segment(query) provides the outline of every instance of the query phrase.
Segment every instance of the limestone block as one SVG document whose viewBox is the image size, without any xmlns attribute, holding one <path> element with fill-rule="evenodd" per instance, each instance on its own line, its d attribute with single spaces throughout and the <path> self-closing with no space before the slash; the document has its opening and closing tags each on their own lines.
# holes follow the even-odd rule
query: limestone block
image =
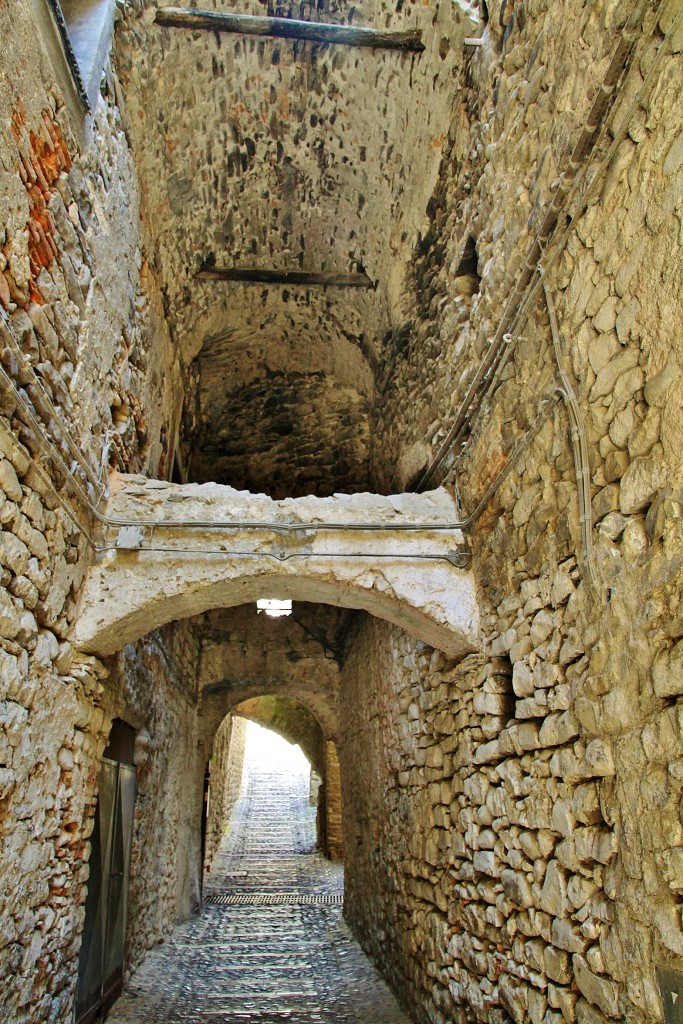
<svg viewBox="0 0 683 1024">
<path fill-rule="evenodd" d="M 15 437 L 8 421 L 0 416 L 0 450 L 12 464 L 17 474 L 22 478 L 28 470 L 31 462 L 29 452 Z"/>
<path fill-rule="evenodd" d="M 31 525 L 26 517 L 20 514 L 16 517 L 13 527 L 13 532 L 39 560 L 46 560 L 48 556 L 48 548 L 47 543 L 43 535 Z"/>
<path fill-rule="evenodd" d="M 629 405 L 626 408 L 616 413 L 609 427 L 609 437 L 616 447 L 622 449 L 626 448 L 635 426 L 636 418 L 633 410 Z"/>
<path fill-rule="evenodd" d="M 540 728 L 536 723 L 528 722 L 523 722 L 516 730 L 517 740 L 522 751 L 529 751 L 537 749 L 542 746 L 539 735 Z M 512 734 L 512 727 L 510 730 Z"/>
<path fill-rule="evenodd" d="M 510 629 L 495 637 L 491 644 L 491 652 L 492 656 L 497 657 L 510 651 L 517 639 L 517 635 L 515 629 Z"/>
<path fill-rule="evenodd" d="M 532 651 L 533 647 L 530 637 L 525 635 L 510 647 L 509 654 L 513 665 L 522 659 Z"/>
<path fill-rule="evenodd" d="M 528 1004 L 527 989 L 517 981 L 512 979 L 509 975 L 502 975 L 499 984 L 499 993 L 502 1004 L 508 1012 L 515 1024 L 524 1024 L 528 1019 Z"/>
<path fill-rule="evenodd" d="M 31 492 L 27 492 L 24 496 L 21 502 L 20 511 L 31 520 L 36 528 L 41 531 L 44 529 L 47 518 L 44 507 L 35 493 Z"/>
<path fill-rule="evenodd" d="M 33 303 L 29 306 L 28 314 L 35 332 L 41 339 L 43 343 L 43 351 L 41 355 L 52 363 L 56 362 L 58 357 L 59 341 L 55 331 L 48 319 L 42 306 Z"/>
<path fill-rule="evenodd" d="M 496 838 L 495 833 L 490 829 L 483 829 L 479 834 L 477 838 L 477 845 L 480 850 L 490 850 L 494 849 Z"/>
<path fill-rule="evenodd" d="M 631 460 L 649 455 L 651 458 L 660 457 L 662 453 L 660 448 L 655 448 L 660 437 L 661 421 L 662 415 L 658 407 L 650 407 L 645 417 L 640 423 L 636 422 L 635 428 L 628 439 L 627 446 Z"/>
<path fill-rule="evenodd" d="M 532 696 L 535 689 L 535 685 L 532 676 L 531 670 L 527 662 L 523 661 L 515 661 L 513 668 L 512 683 L 515 694 L 520 698 L 525 697 Z"/>
<path fill-rule="evenodd" d="M 0 564 L 4 565 L 11 569 L 14 574 L 18 576 L 25 575 L 28 568 L 30 553 L 25 544 L 17 537 L 13 534 L 3 530 L 0 534 Z"/>
<path fill-rule="evenodd" d="M 475 695 L 473 705 L 475 713 L 482 715 L 488 714 L 495 715 L 499 715 L 507 710 L 507 700 L 504 694 L 480 692 Z"/>
<path fill-rule="evenodd" d="M 568 989 L 551 984 L 548 984 L 548 997 L 549 1005 L 561 1011 L 563 1020 L 569 1022 L 573 1022 L 575 1018 L 575 1006 L 578 997 L 576 993 Z"/>
<path fill-rule="evenodd" d="M 549 978 L 561 985 L 567 985 L 571 980 L 571 974 L 569 956 L 566 951 L 558 949 L 552 945 L 546 945 L 544 952 L 544 969 Z M 551 1004 L 560 1008 L 557 1002 L 553 1002 L 551 998 Z"/>
<path fill-rule="evenodd" d="M 592 972 L 583 956 L 576 954 L 572 959 L 575 981 L 580 991 L 590 1003 L 597 1006 L 610 1018 L 616 1018 L 621 1016 L 619 1009 L 619 990 L 616 983 L 605 977 L 597 975 Z"/>
<path fill-rule="evenodd" d="M 500 862 L 492 850 L 479 850 L 474 853 L 473 859 L 473 863 L 475 870 L 483 874 L 497 877 L 500 870 Z"/>
<path fill-rule="evenodd" d="M 551 602 L 554 608 L 564 604 L 575 591 L 575 585 L 568 573 L 559 572 L 554 575 L 551 587 Z"/>
<path fill-rule="evenodd" d="M 600 398 L 612 394 L 617 381 L 621 375 L 636 367 L 638 363 L 638 351 L 634 348 L 628 348 L 621 351 L 602 368 L 598 375 L 590 393 L 590 401 L 595 402 Z"/>
<path fill-rule="evenodd" d="M 615 768 L 613 755 L 611 745 L 609 741 L 597 738 L 590 741 L 586 749 L 585 762 L 591 774 L 602 777 L 609 777 L 615 775 Z"/>
<path fill-rule="evenodd" d="M 608 483 L 613 483 L 621 479 L 629 465 L 629 458 L 627 452 L 620 450 L 615 450 L 607 454 L 604 470 L 605 478 Z"/>
<path fill-rule="evenodd" d="M 9 592 L 14 596 L 21 599 L 25 605 L 30 610 L 35 609 L 40 597 L 38 590 L 30 580 L 24 576 L 17 576 L 12 579 L 8 586 Z"/>
<path fill-rule="evenodd" d="M 430 768 L 442 768 L 444 759 L 443 756 L 443 752 L 440 746 L 432 745 L 427 748 L 425 764 Z"/>
<path fill-rule="evenodd" d="M 527 908 L 533 906 L 533 897 L 531 887 L 524 874 L 520 872 L 507 869 L 501 873 L 501 879 L 506 896 L 514 903 L 518 906 Z"/>
<path fill-rule="evenodd" d="M 597 313 L 593 318 L 593 327 L 600 333 L 606 333 L 612 331 L 615 326 L 616 320 L 617 298 L 614 296 L 609 296 L 603 303 Z"/>
<path fill-rule="evenodd" d="M 19 482 L 13 464 L 7 459 L 0 459 L 0 487 L 13 502 L 20 502 L 23 496 L 23 492 Z"/>
<path fill-rule="evenodd" d="M 590 365 L 596 375 L 621 351 L 616 335 L 612 332 L 597 334 L 592 330 L 588 356 Z"/>
<path fill-rule="evenodd" d="M 547 689 L 555 687 L 560 680 L 561 676 L 558 666 L 551 662 L 541 661 L 537 661 L 533 669 L 533 681 L 536 689 Z"/>
<path fill-rule="evenodd" d="M 534 647 L 540 646 L 552 633 L 556 625 L 556 621 L 554 613 L 548 610 L 543 609 L 535 615 L 532 623 L 530 633 L 531 641 Z"/>
<path fill-rule="evenodd" d="M 553 827 L 559 834 L 565 838 L 571 835 L 574 830 L 575 823 L 575 819 L 567 802 L 558 800 L 554 803 L 552 813 L 552 823 Z"/>
<path fill-rule="evenodd" d="M 33 644 L 38 635 L 38 625 L 35 617 L 31 611 L 25 609 L 20 613 L 19 626 L 19 631 L 16 638 L 24 645 L 28 645 Z M 43 668 L 48 666 L 42 663 Z"/>
<path fill-rule="evenodd" d="M 15 772 L 10 768 L 4 767 L 0 767 L 0 800 L 4 800 L 10 795 L 15 785 L 16 779 Z"/>
<path fill-rule="evenodd" d="M 666 851 L 663 858 L 665 866 L 665 876 L 671 889 L 677 892 L 683 891 L 683 849 L 677 848 Z"/>
<path fill-rule="evenodd" d="M 508 755 L 502 749 L 499 739 L 493 739 L 487 743 L 482 744 L 475 749 L 473 759 L 475 764 L 482 764 L 493 763 Z"/>
<path fill-rule="evenodd" d="M 663 651 L 656 657 L 652 670 L 652 676 L 655 694 L 660 697 L 672 696 L 683 693 L 683 641 L 679 641 L 672 649 Z"/>
<path fill-rule="evenodd" d="M 19 633 L 21 626 L 21 613 L 17 608 L 9 595 L 4 589 L 0 589 L 0 634 L 10 640 L 14 639 Z"/>
<path fill-rule="evenodd" d="M 566 884 L 564 873 L 556 860 L 551 860 L 548 865 L 540 895 L 539 904 L 540 908 L 550 915 L 557 918 L 564 917 L 567 909 Z"/>
<path fill-rule="evenodd" d="M 4 701 L 0 706 L 0 726 L 4 731 L 11 746 L 17 748 L 21 743 L 28 718 L 28 711 L 20 705 L 12 701 Z"/>
<path fill-rule="evenodd" d="M 654 499 L 658 490 L 665 486 L 668 478 L 668 468 L 661 458 L 635 458 L 626 470 L 621 480 L 619 503 L 620 511 L 625 514 L 632 514 L 648 507 Z"/>
<path fill-rule="evenodd" d="M 665 158 L 662 170 L 665 175 L 676 174 L 683 163 L 683 133 L 679 133 L 674 140 Z"/>
<path fill-rule="evenodd" d="M 679 956 L 683 956 L 683 931 L 681 927 L 681 920 L 680 909 L 672 906 L 658 908 L 654 916 L 654 923 L 662 943 L 672 952 Z"/>
<path fill-rule="evenodd" d="M 573 1020 L 578 1024 L 607 1024 L 608 1018 L 595 1006 L 582 997 L 578 999 L 575 1005 Z"/>
<path fill-rule="evenodd" d="M 644 391 L 645 399 L 650 406 L 660 406 L 664 404 L 669 391 L 681 374 L 681 369 L 677 361 L 675 352 L 673 348 L 669 353 L 666 363 L 662 369 L 647 382 Z"/>
<path fill-rule="evenodd" d="M 616 331 L 619 341 L 622 345 L 626 344 L 632 334 L 641 306 L 640 302 L 637 298 L 633 298 L 621 309 L 616 318 Z"/>
<path fill-rule="evenodd" d="M 593 497 L 592 504 L 592 509 L 594 520 L 598 522 L 608 515 L 619 509 L 619 498 L 620 492 L 618 484 L 612 483 L 604 487 Z"/>
<path fill-rule="evenodd" d="M 629 403 L 634 400 L 643 387 L 644 377 L 642 370 L 639 367 L 635 367 L 620 376 L 616 382 L 613 390 L 610 405 L 610 412 L 613 413 L 622 409 Z"/>
<path fill-rule="evenodd" d="M 542 701 L 534 698 L 527 698 L 517 701 L 515 713 L 515 717 L 520 720 L 545 717 L 548 710 L 544 691 L 536 691 L 536 693 L 544 699 Z"/>
<path fill-rule="evenodd" d="M 554 946 L 569 953 L 582 953 L 587 947 L 588 943 L 580 934 L 577 926 L 571 922 L 568 918 L 560 919 L 555 918 L 552 923 L 552 942 Z"/>
<path fill-rule="evenodd" d="M 571 803 L 573 813 L 577 820 L 585 824 L 596 824 L 602 821 L 602 816 L 598 788 L 596 783 L 588 782 L 576 787 Z"/>
<path fill-rule="evenodd" d="M 563 745 L 579 734 L 579 724 L 572 712 L 567 711 L 548 715 L 540 729 L 539 739 L 542 746 L 546 747 Z"/>
</svg>

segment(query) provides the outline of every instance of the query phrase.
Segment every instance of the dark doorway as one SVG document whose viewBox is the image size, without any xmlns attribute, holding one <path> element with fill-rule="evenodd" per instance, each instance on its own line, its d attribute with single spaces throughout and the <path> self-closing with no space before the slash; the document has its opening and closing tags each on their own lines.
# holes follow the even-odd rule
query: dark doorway
<svg viewBox="0 0 683 1024">
<path fill-rule="evenodd" d="M 77 1024 L 85 1024 L 104 1017 L 122 989 L 128 902 L 128 895 L 136 786 L 136 775 L 133 760 L 135 733 L 132 728 L 119 720 L 114 721 L 100 770 L 98 798 L 91 841 L 90 872 L 85 910 L 85 919 L 79 965 L 76 1017 Z"/>
</svg>

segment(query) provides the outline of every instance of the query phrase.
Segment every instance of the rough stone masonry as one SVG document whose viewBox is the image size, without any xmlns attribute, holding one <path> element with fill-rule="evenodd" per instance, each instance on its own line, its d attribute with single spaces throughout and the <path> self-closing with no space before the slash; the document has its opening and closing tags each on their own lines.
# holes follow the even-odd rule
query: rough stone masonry
<svg viewBox="0 0 683 1024">
<path fill-rule="evenodd" d="M 0 1012 L 7 1024 L 72 1021 L 102 762 L 117 720 L 133 730 L 136 779 L 124 969 L 128 978 L 151 948 L 201 905 L 203 856 L 210 860 L 234 805 L 243 747 L 235 707 L 302 743 L 324 782 L 317 831 L 329 855 L 344 857 L 347 920 L 416 1022 L 435 1024 L 658 1024 L 665 1019 L 657 968 L 683 971 L 683 605 L 683 126 L 683 14 L 679 0 L 427 0 L 423 2 L 244 0 L 237 12 L 422 33 L 423 52 L 408 53 L 162 27 L 153 0 L 114 0 L 115 31 L 94 110 L 82 107 L 68 53 L 71 4 L 60 27 L 56 0 L 0 2 Z M 236 587 L 215 602 L 196 601 L 181 561 L 168 567 L 178 612 L 135 626 L 107 652 L 83 650 L 85 583 L 102 571 L 101 530 L 111 470 L 137 478 L 143 496 L 211 483 L 240 494 L 241 506 L 265 511 L 291 497 L 323 517 L 351 499 L 372 505 L 403 493 L 449 491 L 469 554 L 474 633 L 459 650 L 379 610 L 391 601 L 341 602 L 332 570 L 317 590 L 299 589 L 290 615 L 273 621 L 257 613 L 255 598 L 285 596 L 265 559 L 242 595 Z M 368 275 L 375 287 L 362 290 L 199 280 L 201 266 Z M 417 559 L 406 571 L 418 591 L 425 581 Z M 201 820 L 208 771 L 211 813 Z M 132 549 L 115 557 L 140 566 Z"/>
</svg>

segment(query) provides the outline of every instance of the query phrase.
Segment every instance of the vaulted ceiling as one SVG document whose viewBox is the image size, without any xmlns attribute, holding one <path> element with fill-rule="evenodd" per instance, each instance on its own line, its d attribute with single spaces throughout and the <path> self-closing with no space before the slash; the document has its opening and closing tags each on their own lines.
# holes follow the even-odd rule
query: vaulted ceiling
<svg viewBox="0 0 683 1024">
<path fill-rule="evenodd" d="M 416 54 L 162 27 L 154 23 L 156 5 L 137 2 L 117 30 L 117 64 L 124 89 L 129 133 L 142 186 L 154 268 L 163 289 L 166 315 L 184 370 L 186 384 L 181 451 L 189 479 L 216 481 L 280 496 L 368 489 L 375 372 L 382 356 L 382 339 L 403 320 L 403 283 L 426 213 L 454 103 L 464 37 L 474 31 L 466 0 L 339 2 L 266 4 L 255 0 L 202 0 L 206 9 L 421 31 L 426 51 Z M 213 266 L 367 274 L 376 285 L 375 290 L 198 280 L 195 273 L 208 261 Z"/>
</svg>

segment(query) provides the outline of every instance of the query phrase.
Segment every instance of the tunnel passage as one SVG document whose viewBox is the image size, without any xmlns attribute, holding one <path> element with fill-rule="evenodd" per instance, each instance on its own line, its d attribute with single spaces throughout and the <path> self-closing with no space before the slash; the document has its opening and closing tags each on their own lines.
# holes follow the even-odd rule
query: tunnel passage
<svg viewBox="0 0 683 1024">
<path fill-rule="evenodd" d="M 232 284 L 220 288 L 229 295 L 216 296 L 206 316 L 194 326 L 197 350 L 187 370 L 186 396 L 175 455 L 179 480 L 228 484 L 236 488 L 265 492 L 277 499 L 315 494 L 322 497 L 338 491 L 357 492 L 369 489 L 370 415 L 374 385 L 374 358 L 367 335 L 367 326 L 351 302 L 306 289 L 246 288 Z"/>
<path fill-rule="evenodd" d="M 209 765 L 208 807 L 204 859 L 205 869 L 210 870 L 222 836 L 230 829 L 242 764 L 245 723 L 253 722 L 276 734 L 300 749 L 310 765 L 310 799 L 316 808 L 315 846 L 330 860 L 339 862 L 343 860 L 342 802 L 340 769 L 336 738 L 326 734 L 315 715 L 294 698 L 281 694 L 264 693 L 244 700 L 235 706 L 216 732 Z"/>
<path fill-rule="evenodd" d="M 166 1024 L 170 1019 L 195 1020 L 197 1005 L 210 1012 L 212 1020 L 238 1020 L 246 1024 L 292 1020 L 304 1024 L 409 1024 L 392 996 L 341 920 L 342 869 L 314 852 L 315 816 L 309 801 L 309 764 L 278 736 L 266 734 L 266 759 L 261 745 L 251 754 L 248 740 L 245 781 L 228 833 L 223 839 L 205 888 L 206 903 L 202 915 L 182 925 L 150 954 L 135 978 L 135 983 L 113 1009 L 110 1024 L 127 1024 L 143 1018 L 151 1024 Z"/>
<path fill-rule="evenodd" d="M 288 499 L 281 502 L 216 485 L 175 485 L 115 474 L 104 521 L 112 531 L 101 546 L 99 559 L 88 570 L 72 638 L 78 647 L 100 654 L 110 654 L 161 624 L 215 607 L 227 607 L 265 596 L 280 596 L 363 609 L 409 630 L 420 639 L 457 657 L 472 651 L 477 645 L 478 617 L 473 575 L 461 566 L 465 561 L 455 503 L 446 488 L 420 495 L 338 495 L 333 498 Z"/>
<path fill-rule="evenodd" d="M 216 609 L 192 620 L 192 629 L 201 639 L 201 659 L 198 667 L 199 697 L 197 711 L 200 724 L 200 757 L 209 765 L 210 809 L 206 830 L 205 863 L 210 864 L 234 806 L 237 793 L 236 777 L 241 769 L 241 719 L 249 719 L 271 729 L 302 749 L 322 784 L 318 796 L 317 832 L 318 846 L 332 860 L 342 859 L 341 790 L 337 745 L 339 734 L 338 703 L 343 640 L 356 613 L 333 607 L 295 602 L 288 615 L 273 617 L 259 611 L 254 603 L 231 609 Z"/>
<path fill-rule="evenodd" d="M 681 267 L 681 5 L 674 0 L 528 0 L 414 0 L 233 0 L 240 9 L 421 31 L 423 54 L 353 52 L 314 45 L 171 31 L 156 23 L 157 0 L 117 3 L 117 42 L 86 128 L 60 94 L 61 73 L 38 11 L 58 10 L 58 0 L 0 3 L 0 207 L 0 331 L 3 341 L 0 435 L 0 814 L 1 846 L 0 1015 L 16 1024 L 67 1024 L 71 1011 L 98 768 L 113 717 L 146 734 L 147 762 L 138 764 L 140 841 L 133 847 L 131 967 L 197 905 L 200 889 L 197 828 L 205 763 L 196 660 L 202 640 L 180 616 L 265 595 L 345 602 L 375 613 L 355 611 L 339 684 L 349 920 L 416 1015 L 435 1024 L 625 1020 L 637 1024 L 660 1018 L 659 967 L 682 968 L 681 676 L 681 339 L 674 310 Z M 99 537 L 111 545 L 81 591 L 91 560 L 78 482 L 96 496 L 111 453 L 121 470 L 160 479 L 205 480 L 281 496 L 371 490 L 384 494 L 455 478 L 464 510 L 484 509 L 470 535 L 481 607 L 482 649 L 455 664 L 429 641 L 452 652 L 454 618 L 425 615 L 365 557 L 366 574 L 340 580 L 330 566 L 302 576 L 304 539 L 253 530 L 211 540 L 244 542 L 253 571 L 198 593 L 180 537 L 174 540 L 178 589 L 157 603 L 153 544 L 167 544 L 163 529 L 106 529 Z M 357 274 L 376 288 L 256 283 L 199 274 L 208 263 L 215 268 Z M 223 672 L 211 684 L 252 700 L 286 684 Z M 467 574 L 443 560 L 427 568 L 422 559 L 399 565 L 413 588 L 442 568 L 450 590 Z M 80 597 L 89 600 L 90 633 L 70 644 Z M 125 575 L 149 592 L 156 616 L 130 602 Z M 599 594 L 586 585 L 592 543 Z M 333 395 L 335 415 L 310 432 Z M 574 429 L 557 399 L 560 380 Z M 104 665 L 86 651 L 115 651 Z"/>
</svg>

